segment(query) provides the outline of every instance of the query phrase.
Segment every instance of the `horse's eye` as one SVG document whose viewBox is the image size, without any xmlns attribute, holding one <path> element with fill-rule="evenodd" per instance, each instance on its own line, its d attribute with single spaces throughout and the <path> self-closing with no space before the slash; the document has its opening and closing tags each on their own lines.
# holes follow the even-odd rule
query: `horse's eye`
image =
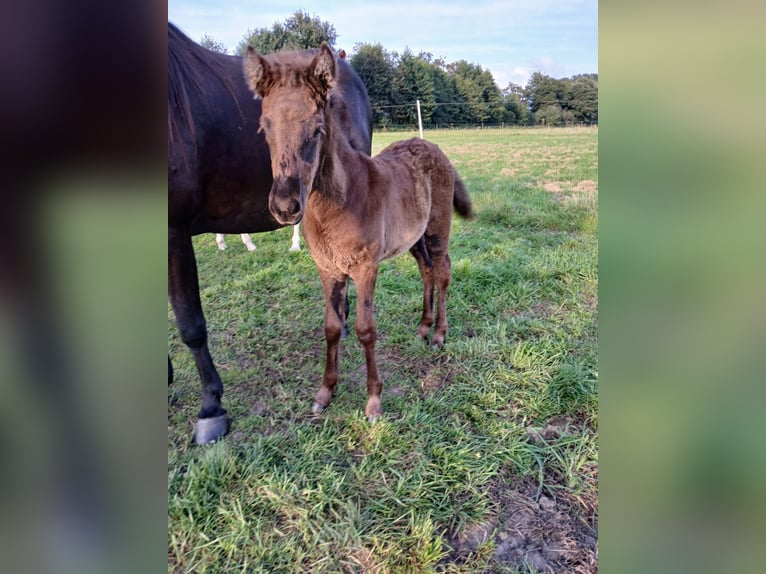
<svg viewBox="0 0 766 574">
<path fill-rule="evenodd" d="M 313 138 L 317 138 L 322 132 L 322 128 L 321 126 L 317 126 L 313 134 Z"/>
</svg>

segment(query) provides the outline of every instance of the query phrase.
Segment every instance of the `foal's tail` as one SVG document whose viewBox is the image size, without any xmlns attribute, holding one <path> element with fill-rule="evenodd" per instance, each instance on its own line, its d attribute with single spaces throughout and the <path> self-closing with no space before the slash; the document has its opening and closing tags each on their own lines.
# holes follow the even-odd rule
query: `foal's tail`
<svg viewBox="0 0 766 574">
<path fill-rule="evenodd" d="M 461 216 L 467 219 L 472 219 L 474 214 L 473 213 L 471 201 L 466 188 L 455 170 L 455 179 L 453 200 L 453 204 L 456 212 Z"/>
</svg>

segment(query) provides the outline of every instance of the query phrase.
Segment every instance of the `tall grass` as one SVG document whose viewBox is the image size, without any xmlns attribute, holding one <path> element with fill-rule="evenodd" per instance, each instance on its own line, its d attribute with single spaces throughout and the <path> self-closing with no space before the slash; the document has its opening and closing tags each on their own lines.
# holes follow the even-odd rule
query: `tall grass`
<svg viewBox="0 0 766 574">
<path fill-rule="evenodd" d="M 253 236 L 258 249 L 252 254 L 234 240 L 226 252 L 218 252 L 212 234 L 195 238 L 203 302 L 210 334 L 210 347 L 225 384 L 224 405 L 235 419 L 230 436 L 211 447 L 191 447 L 190 430 L 198 408 L 198 379 L 191 357 L 179 340 L 170 309 L 168 342 L 177 377 L 168 390 L 168 572 L 509 572 L 542 570 L 546 563 L 563 571 L 586 571 L 587 560 L 560 549 L 536 558 L 530 543 L 512 543 L 519 504 L 534 504 L 536 519 L 583 525 L 569 540 L 594 555 L 586 539 L 597 532 L 597 155 L 597 128 L 578 129 L 439 131 L 424 134 L 449 155 L 470 192 L 477 218 L 468 222 L 455 217 L 450 248 L 453 274 L 448 309 L 450 328 L 444 350 L 434 351 L 415 338 L 422 296 L 415 260 L 405 255 L 382 265 L 377 285 L 378 360 L 383 382 L 384 418 L 371 425 L 362 414 L 366 400 L 364 356 L 353 332 L 342 343 L 340 381 L 333 402 L 320 418 L 310 415 L 311 399 L 320 384 L 324 358 L 322 290 L 309 252 L 289 253 L 290 228 Z M 373 152 L 411 134 L 374 134 Z"/>
</svg>

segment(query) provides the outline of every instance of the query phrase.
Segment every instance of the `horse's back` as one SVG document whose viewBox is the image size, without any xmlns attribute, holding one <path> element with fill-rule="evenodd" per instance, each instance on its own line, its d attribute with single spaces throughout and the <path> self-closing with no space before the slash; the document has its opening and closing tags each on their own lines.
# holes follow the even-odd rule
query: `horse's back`
<svg viewBox="0 0 766 574">
<path fill-rule="evenodd" d="M 454 184 L 455 173 L 448 158 L 441 150 L 438 145 L 419 138 L 413 138 L 393 143 L 379 153 L 375 159 L 391 173 L 394 180 L 401 180 L 405 172 L 410 181 L 408 186 L 414 188 L 409 193 L 422 194 L 427 192 L 418 189 L 423 186 L 427 186 L 429 195 L 435 192 L 439 197 L 431 198 L 436 201 L 442 201 L 442 195 L 449 192 L 450 198 Z M 393 185 L 406 185 L 399 181 Z"/>
</svg>

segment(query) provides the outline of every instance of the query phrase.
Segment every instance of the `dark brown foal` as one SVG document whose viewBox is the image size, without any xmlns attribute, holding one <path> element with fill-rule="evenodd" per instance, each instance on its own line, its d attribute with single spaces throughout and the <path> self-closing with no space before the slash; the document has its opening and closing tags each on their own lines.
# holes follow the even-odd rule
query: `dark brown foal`
<svg viewBox="0 0 766 574">
<path fill-rule="evenodd" d="M 270 211 L 283 226 L 303 221 L 303 233 L 318 269 L 325 294 L 326 365 L 322 385 L 315 397 L 314 412 L 319 412 L 329 405 L 338 377 L 338 349 L 345 318 L 345 302 L 349 276 L 355 283 L 358 296 L 355 329 L 366 354 L 368 400 L 365 413 L 371 420 L 381 414 L 381 384 L 375 356 L 377 330 L 373 313 L 375 284 L 380 262 L 409 250 L 417 261 L 424 285 L 423 312 L 417 334 L 427 340 L 433 325 L 432 346 L 443 346 L 447 330 L 446 299 L 451 276 L 448 249 L 453 209 L 461 216 L 472 217 L 471 204 L 467 191 L 444 153 L 436 145 L 417 138 L 394 143 L 372 159 L 351 147 L 330 111 L 336 104 L 334 91 L 339 67 L 335 56 L 326 44 L 312 58 L 296 52 L 283 52 L 264 57 L 249 48 L 244 65 L 246 79 L 251 89 L 262 98 L 262 126 L 270 148 L 274 183 L 270 195 Z M 438 296 L 434 320 L 434 287 Z"/>
</svg>

